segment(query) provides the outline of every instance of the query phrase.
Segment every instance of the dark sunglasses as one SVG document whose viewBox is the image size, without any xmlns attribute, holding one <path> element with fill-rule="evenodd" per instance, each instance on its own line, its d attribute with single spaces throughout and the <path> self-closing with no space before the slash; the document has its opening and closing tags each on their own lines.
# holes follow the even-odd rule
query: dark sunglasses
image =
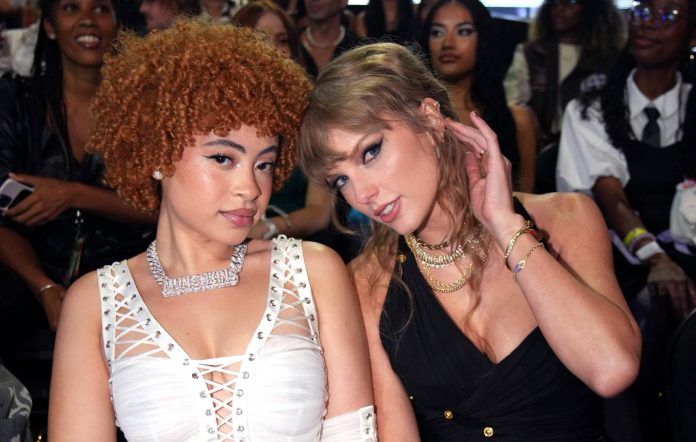
<svg viewBox="0 0 696 442">
<path fill-rule="evenodd" d="M 630 12 L 631 22 L 635 25 L 647 23 L 651 21 L 656 28 L 666 28 L 671 26 L 684 15 L 676 8 L 664 9 L 655 9 L 647 3 L 638 1 L 634 1 Z"/>
</svg>

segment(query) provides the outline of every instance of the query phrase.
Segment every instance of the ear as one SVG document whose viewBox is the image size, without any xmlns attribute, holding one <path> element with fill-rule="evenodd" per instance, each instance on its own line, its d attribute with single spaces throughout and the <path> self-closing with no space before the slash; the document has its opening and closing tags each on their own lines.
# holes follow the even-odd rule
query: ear
<svg viewBox="0 0 696 442">
<path fill-rule="evenodd" d="M 444 136 L 445 124 L 445 117 L 440 112 L 440 104 L 435 100 L 431 98 L 424 98 L 421 103 L 420 109 L 430 126 L 435 129 L 439 137 Z"/>
<path fill-rule="evenodd" d="M 48 38 L 55 41 L 56 37 L 55 28 L 49 18 L 44 18 L 43 23 L 44 30 Z"/>
</svg>

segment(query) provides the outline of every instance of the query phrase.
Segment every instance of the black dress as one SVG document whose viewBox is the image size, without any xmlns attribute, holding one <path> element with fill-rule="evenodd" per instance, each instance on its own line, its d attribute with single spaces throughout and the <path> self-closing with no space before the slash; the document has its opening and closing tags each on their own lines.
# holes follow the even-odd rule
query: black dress
<svg viewBox="0 0 696 442">
<path fill-rule="evenodd" d="M 402 238 L 399 242 L 399 253 L 408 257 L 402 265 L 402 278 L 411 291 L 412 299 L 394 279 L 390 283 L 380 319 L 381 340 L 392 365 L 412 400 L 422 441 L 475 441 L 480 440 L 578 442 L 603 440 L 601 403 L 598 397 L 565 368 L 550 348 L 539 328 L 535 328 L 512 353 L 497 364 L 492 362 L 474 346 L 459 329 L 436 299 L 417 267 L 416 261 Z"/>
</svg>

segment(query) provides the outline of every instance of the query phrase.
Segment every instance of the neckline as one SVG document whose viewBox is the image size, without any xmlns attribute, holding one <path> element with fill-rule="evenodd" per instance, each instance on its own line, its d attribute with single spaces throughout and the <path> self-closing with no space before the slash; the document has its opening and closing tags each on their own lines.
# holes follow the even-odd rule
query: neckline
<svg viewBox="0 0 696 442">
<path fill-rule="evenodd" d="M 259 319 L 256 327 L 249 337 L 244 353 L 200 359 L 193 358 L 173 336 L 169 332 L 161 323 L 149 308 L 143 298 L 130 270 L 128 261 L 127 259 L 117 264 L 124 268 L 127 282 L 131 282 L 134 288 L 134 293 L 136 296 L 128 307 L 132 311 L 142 307 L 142 313 L 150 319 L 155 329 L 161 333 L 164 338 L 155 342 L 161 351 L 171 359 L 183 359 L 200 363 L 219 363 L 236 359 L 240 359 L 252 352 L 252 346 L 257 340 L 254 339 L 264 324 L 265 310 Z M 265 303 L 268 305 L 270 293 L 270 284 L 266 291 Z M 165 340 L 169 345 L 161 343 Z M 229 365 L 229 361 L 223 365 Z"/>
<path fill-rule="evenodd" d="M 519 343 L 506 355 L 497 362 L 492 360 L 474 344 L 464 331 L 460 329 L 435 296 L 433 292 L 427 284 L 422 274 L 416 269 L 409 269 L 409 273 L 413 274 L 418 287 L 414 287 L 422 292 L 420 296 L 423 301 L 424 302 L 433 304 L 437 314 L 441 317 L 443 321 L 450 330 L 463 339 L 487 365 L 494 368 L 501 366 L 528 345 L 527 342 L 540 331 L 538 325 L 531 329 Z M 413 255 L 406 245 L 402 236 L 399 239 L 399 253 L 406 253 L 407 259 L 401 266 L 408 264 L 411 267 L 416 266 L 415 259 Z M 419 296 L 413 289 L 413 297 L 415 298 Z"/>
</svg>

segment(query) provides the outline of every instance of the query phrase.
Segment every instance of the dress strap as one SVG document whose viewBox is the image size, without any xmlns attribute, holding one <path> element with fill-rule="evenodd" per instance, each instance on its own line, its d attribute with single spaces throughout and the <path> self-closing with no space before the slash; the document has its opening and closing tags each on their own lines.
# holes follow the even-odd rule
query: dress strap
<svg viewBox="0 0 696 442">
<path fill-rule="evenodd" d="M 115 303 L 115 288 L 114 286 L 115 280 L 114 276 L 115 272 L 114 266 L 118 264 L 107 265 L 97 271 L 101 311 L 102 337 L 102 343 L 105 359 L 110 372 L 115 355 L 115 322 L 116 318 Z"/>
<path fill-rule="evenodd" d="M 318 323 L 315 303 L 308 277 L 304 260 L 301 240 L 280 235 L 273 240 L 271 270 L 270 298 L 273 305 L 274 297 L 280 305 L 276 325 L 288 324 L 306 330 L 312 340 L 318 343 Z"/>
</svg>

